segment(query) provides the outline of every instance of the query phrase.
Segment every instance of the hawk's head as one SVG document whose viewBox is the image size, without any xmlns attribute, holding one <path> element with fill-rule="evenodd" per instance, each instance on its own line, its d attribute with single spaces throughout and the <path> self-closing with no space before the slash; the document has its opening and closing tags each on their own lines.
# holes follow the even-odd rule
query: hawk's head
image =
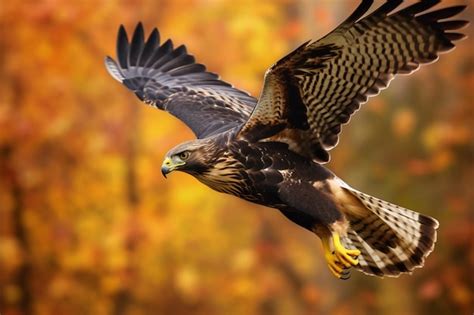
<svg viewBox="0 0 474 315">
<path fill-rule="evenodd" d="M 161 168 L 162 174 L 166 177 L 167 174 L 175 170 L 181 171 L 195 175 L 201 174 L 207 170 L 211 166 L 213 161 L 219 153 L 215 143 L 209 139 L 197 139 L 191 141 L 185 142 L 171 149 L 166 155 Z"/>
</svg>

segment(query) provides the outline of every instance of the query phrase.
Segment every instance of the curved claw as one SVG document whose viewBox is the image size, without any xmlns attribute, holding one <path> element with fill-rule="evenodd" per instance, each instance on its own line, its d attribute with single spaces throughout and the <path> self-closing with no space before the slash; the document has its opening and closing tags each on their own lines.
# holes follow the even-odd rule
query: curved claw
<svg viewBox="0 0 474 315">
<path fill-rule="evenodd" d="M 347 269 L 344 269 L 341 275 L 340 279 L 343 280 L 348 280 L 350 278 L 351 274 L 351 269 L 349 268 L 345 268 Z"/>
</svg>

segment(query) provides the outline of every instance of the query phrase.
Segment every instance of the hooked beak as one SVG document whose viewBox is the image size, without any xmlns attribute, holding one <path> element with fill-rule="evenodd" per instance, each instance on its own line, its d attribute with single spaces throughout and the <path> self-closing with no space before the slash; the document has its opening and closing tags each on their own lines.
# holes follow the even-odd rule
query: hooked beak
<svg viewBox="0 0 474 315">
<path fill-rule="evenodd" d="M 182 161 L 175 159 L 173 162 L 173 159 L 169 157 L 166 157 L 162 164 L 161 171 L 164 177 L 166 178 L 166 175 L 173 171 L 179 167 L 185 165 L 186 163 Z"/>
<path fill-rule="evenodd" d="M 174 168 L 171 158 L 167 157 L 166 157 L 162 164 L 161 171 L 164 177 L 167 178 L 167 176 L 166 175 L 171 172 Z"/>
</svg>

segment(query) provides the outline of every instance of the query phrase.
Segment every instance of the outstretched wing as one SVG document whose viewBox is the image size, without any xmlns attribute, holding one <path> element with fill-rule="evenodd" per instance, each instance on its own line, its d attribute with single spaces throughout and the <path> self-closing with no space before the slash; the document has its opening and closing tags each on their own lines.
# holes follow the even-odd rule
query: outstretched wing
<svg viewBox="0 0 474 315">
<path fill-rule="evenodd" d="M 117 41 L 117 62 L 108 56 L 105 60 L 106 68 L 113 77 L 134 92 L 138 98 L 148 104 L 169 112 L 181 120 L 191 128 L 198 138 L 203 138 L 213 135 L 240 125 L 247 120 L 256 103 L 255 99 L 248 94 L 233 87 L 229 84 L 219 79 L 216 74 L 207 72 L 204 65 L 196 63 L 194 57 L 188 54 L 185 45 L 173 48 L 173 43 L 169 39 L 160 45 L 160 35 L 156 27 L 145 42 L 143 27 L 140 22 L 136 28 L 130 43 L 123 25 L 119 29 Z"/>
<path fill-rule="evenodd" d="M 363 0 L 351 16 L 333 31 L 316 42 L 307 42 L 279 61 L 267 71 L 261 97 L 250 118 L 237 135 L 252 142 L 268 138 L 288 143 L 293 150 L 320 162 L 326 162 L 330 159 L 328 151 L 336 145 L 342 124 L 347 123 L 351 115 L 371 96 L 375 95 L 388 85 L 393 76 L 400 73 L 407 74 L 417 69 L 419 65 L 437 60 L 438 54 L 454 48 L 452 41 L 461 39 L 465 35 L 449 31 L 464 27 L 468 22 L 459 20 L 444 20 L 461 12 L 466 6 L 453 6 L 426 13 L 424 12 L 440 1 L 428 0 L 419 2 L 393 13 L 403 0 L 389 0 L 365 18 L 360 19 L 372 5 L 373 0 Z"/>
</svg>

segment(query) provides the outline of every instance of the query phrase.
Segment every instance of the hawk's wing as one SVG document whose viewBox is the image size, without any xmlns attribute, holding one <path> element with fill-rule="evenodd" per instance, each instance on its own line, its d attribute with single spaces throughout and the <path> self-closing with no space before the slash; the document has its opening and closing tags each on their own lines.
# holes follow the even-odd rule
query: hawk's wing
<svg viewBox="0 0 474 315">
<path fill-rule="evenodd" d="M 160 34 L 155 28 L 145 42 L 143 28 L 141 22 L 136 28 L 130 43 L 123 25 L 119 29 L 117 41 L 117 62 L 108 56 L 105 60 L 106 68 L 112 76 L 133 91 L 144 102 L 169 112 L 181 120 L 191 128 L 198 138 L 203 138 L 240 125 L 247 120 L 256 103 L 255 99 L 248 94 L 233 87 L 229 84 L 219 79 L 216 74 L 207 72 L 204 65 L 196 63 L 194 57 L 187 53 L 184 45 L 174 48 L 170 39 L 160 45 Z"/>
<path fill-rule="evenodd" d="M 427 13 L 423 12 L 440 1 L 434 0 L 422 1 L 393 13 L 403 0 L 389 0 L 365 18 L 360 19 L 372 5 L 373 0 L 363 0 L 351 16 L 332 32 L 316 42 L 307 42 L 279 61 L 267 71 L 261 97 L 250 118 L 240 131 L 238 136 L 253 141 L 269 138 L 288 143 L 292 149 L 321 162 L 327 162 L 329 158 L 328 150 L 332 149 L 337 143 L 342 124 L 347 123 L 350 117 L 367 99 L 386 87 L 396 73 L 410 73 L 418 68 L 420 64 L 431 62 L 437 59 L 437 54 L 454 48 L 452 41 L 462 39 L 464 35 L 449 31 L 464 27 L 468 22 L 459 20 L 443 20 L 453 16 L 462 11 L 465 6 L 453 6 Z"/>
</svg>

